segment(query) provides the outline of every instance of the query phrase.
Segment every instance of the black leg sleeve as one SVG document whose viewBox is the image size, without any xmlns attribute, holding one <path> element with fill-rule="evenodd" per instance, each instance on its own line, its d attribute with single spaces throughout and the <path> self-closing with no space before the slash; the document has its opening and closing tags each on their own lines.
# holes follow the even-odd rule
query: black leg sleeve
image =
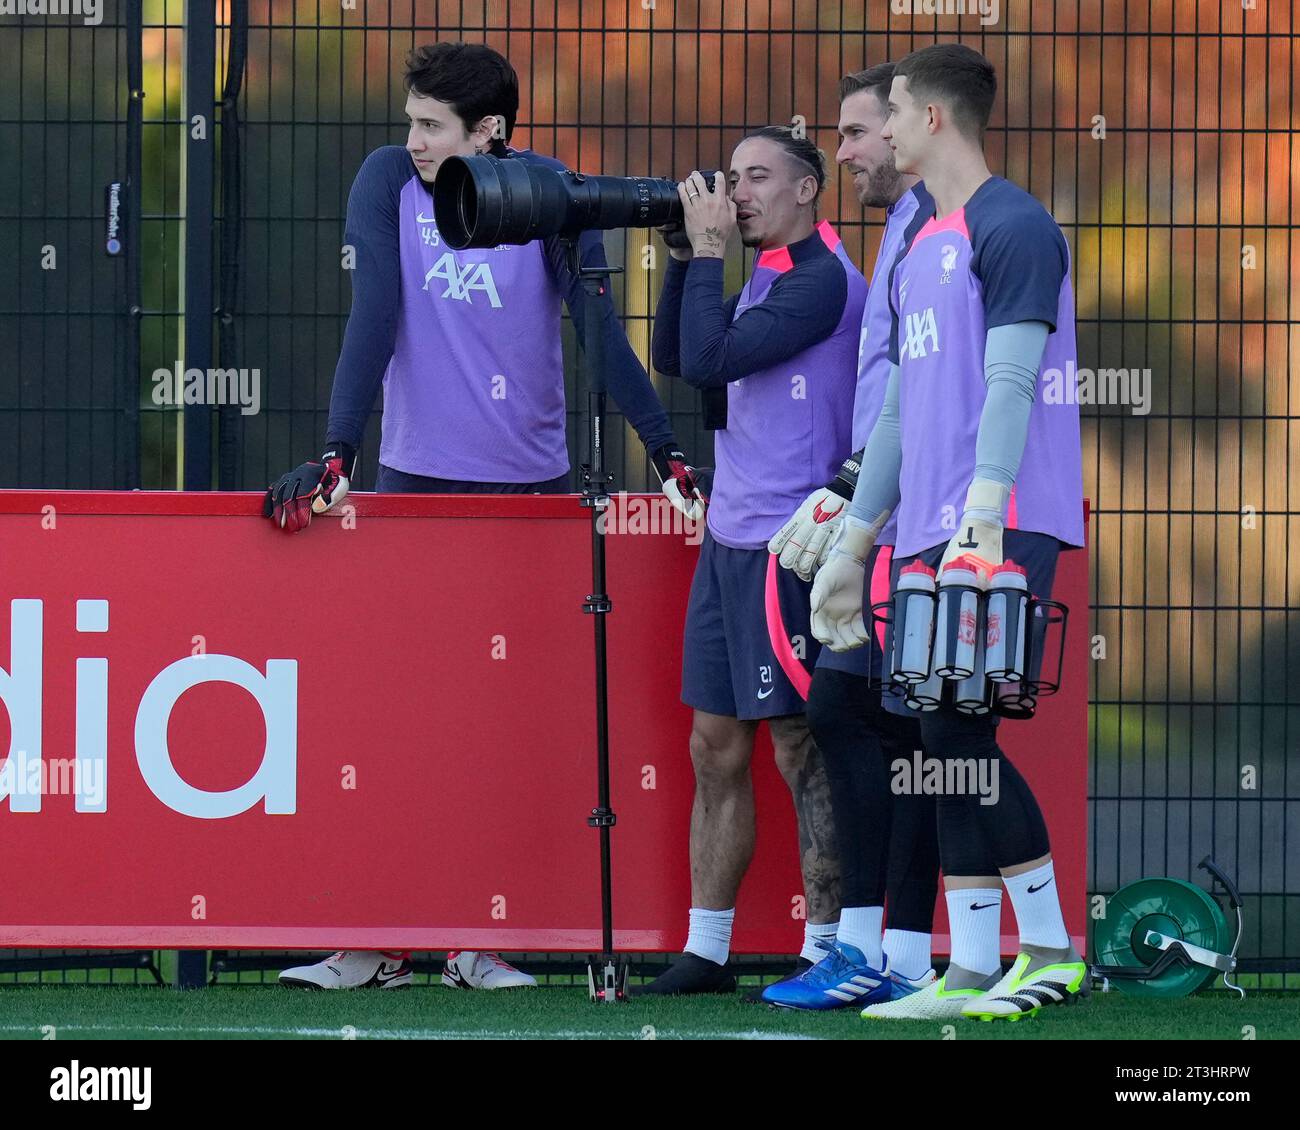
<svg viewBox="0 0 1300 1130">
<path fill-rule="evenodd" d="M 942 794 L 939 805 L 940 842 L 943 868 L 946 875 L 996 874 L 997 870 L 1027 862 L 1047 854 L 1050 849 L 1047 831 L 1040 807 L 1023 777 L 996 743 L 996 728 L 992 716 L 972 716 L 945 709 L 921 715 L 921 728 L 926 755 L 962 770 L 953 776 L 968 783 L 960 792 Z M 979 773 L 993 786 L 985 797 L 969 785 Z"/>
<path fill-rule="evenodd" d="M 930 934 L 938 888 L 940 863 L 937 824 L 937 809 L 935 796 L 894 795 L 887 881 L 887 923 L 890 928 Z"/>
</svg>

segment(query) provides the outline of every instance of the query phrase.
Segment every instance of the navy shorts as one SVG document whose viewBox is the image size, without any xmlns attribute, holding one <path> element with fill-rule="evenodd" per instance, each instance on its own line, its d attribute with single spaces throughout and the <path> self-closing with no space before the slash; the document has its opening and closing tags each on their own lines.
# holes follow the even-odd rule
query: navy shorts
<svg viewBox="0 0 1300 1130">
<path fill-rule="evenodd" d="M 1031 596 L 1050 600 L 1061 543 L 1050 535 L 1008 528 L 1003 534 L 1003 559 L 1011 561 L 1025 569 L 1027 582 Z M 932 568 L 937 569 L 949 543 L 945 542 L 918 553 L 892 561 L 890 576 L 890 592 L 896 584 L 901 568 L 919 559 Z M 902 697 L 887 693 L 883 697 L 885 708 L 898 715 L 915 718 L 920 717 L 920 712 L 907 707 Z M 954 710 L 951 706 L 946 705 L 939 707 L 939 712 Z M 886 646 L 892 646 L 892 642 L 887 639 Z"/>
<path fill-rule="evenodd" d="M 694 709 L 748 721 L 805 713 L 805 701 L 775 653 L 769 633 L 766 596 L 769 554 L 765 549 L 736 549 L 718 544 L 706 530 L 695 571 L 686 615 L 682 677 L 682 701 Z M 809 630 L 811 584 L 800 579 L 790 570 L 775 568 L 776 589 L 783 629 L 778 629 L 790 643 L 786 665 L 799 664 L 805 681 L 821 649 Z"/>
<path fill-rule="evenodd" d="M 891 575 L 890 568 L 893 552 L 893 545 L 874 546 L 867 560 L 864 579 L 863 614 L 867 624 L 872 629 L 870 643 L 840 654 L 823 646 L 817 661 L 817 667 L 835 670 L 866 678 L 881 680 L 886 627 L 883 623 L 872 623 L 871 604 L 887 601 L 891 590 Z"/>
</svg>

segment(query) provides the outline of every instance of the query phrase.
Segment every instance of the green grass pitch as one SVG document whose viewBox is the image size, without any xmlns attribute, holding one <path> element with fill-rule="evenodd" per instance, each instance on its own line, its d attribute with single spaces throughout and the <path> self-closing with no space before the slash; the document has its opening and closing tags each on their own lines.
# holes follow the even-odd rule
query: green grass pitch
<svg viewBox="0 0 1300 1130">
<path fill-rule="evenodd" d="M 222 986 L 186 993 L 158 987 L 33 985 L 0 988 L 0 1039 L 369 1039 L 376 1038 L 515 1039 L 934 1039 L 1240 1040 L 1251 1034 L 1259 1040 L 1300 1039 L 1300 1013 L 1294 994 L 1259 992 L 1239 1001 L 1234 994 L 1213 992 L 1182 1000 L 1153 1000 L 1098 993 L 1082 1006 L 1045 1010 L 1036 1017 L 1011 1023 L 958 1020 L 946 1031 L 940 1022 L 864 1022 L 855 1009 L 816 1014 L 784 1012 L 742 1001 L 738 996 L 599 1004 L 588 1002 L 585 990 L 553 987 L 493 993 L 419 987 L 401 991 L 306 992 L 272 986 Z"/>
</svg>

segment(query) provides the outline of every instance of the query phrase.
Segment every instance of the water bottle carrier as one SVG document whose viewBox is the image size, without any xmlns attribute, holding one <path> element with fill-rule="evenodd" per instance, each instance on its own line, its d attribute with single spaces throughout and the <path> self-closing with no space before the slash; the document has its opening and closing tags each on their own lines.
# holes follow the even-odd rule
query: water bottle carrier
<svg viewBox="0 0 1300 1130">
<path fill-rule="evenodd" d="M 902 698 L 909 708 L 925 713 L 949 704 L 962 713 L 980 715 L 991 713 L 1010 719 L 1032 719 L 1039 699 L 1060 692 L 1069 609 L 1062 602 L 1035 597 L 1013 584 L 992 589 L 967 582 L 934 584 L 934 571 L 916 561 L 902 570 L 910 577 L 904 585 L 902 574 L 889 599 L 870 605 L 872 627 L 885 627 L 883 675 L 869 678 L 870 690 Z M 998 636 L 990 647 L 990 597 L 995 598 L 997 625 L 992 631 L 1009 630 L 1010 637 Z M 990 674 L 984 666 L 991 653 L 999 664 Z M 1000 571 L 1024 573 L 1010 561 Z"/>
</svg>

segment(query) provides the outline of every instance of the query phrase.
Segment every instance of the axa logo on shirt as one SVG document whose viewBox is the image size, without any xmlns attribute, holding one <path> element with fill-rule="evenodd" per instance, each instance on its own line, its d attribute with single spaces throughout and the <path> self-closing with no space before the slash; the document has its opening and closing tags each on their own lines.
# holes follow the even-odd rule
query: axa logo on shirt
<svg viewBox="0 0 1300 1130">
<path fill-rule="evenodd" d="M 908 313 L 905 320 L 906 336 L 900 355 L 914 360 L 926 357 L 929 352 L 940 352 L 933 306 L 927 307 L 923 311 Z"/>
<path fill-rule="evenodd" d="M 485 262 L 459 263 L 453 253 L 449 251 L 443 253 L 425 275 L 423 289 L 432 293 L 435 279 L 447 283 L 438 296 L 473 304 L 473 292 L 485 295 L 493 308 L 502 308 L 502 303 L 497 290 L 490 265 Z"/>
</svg>

